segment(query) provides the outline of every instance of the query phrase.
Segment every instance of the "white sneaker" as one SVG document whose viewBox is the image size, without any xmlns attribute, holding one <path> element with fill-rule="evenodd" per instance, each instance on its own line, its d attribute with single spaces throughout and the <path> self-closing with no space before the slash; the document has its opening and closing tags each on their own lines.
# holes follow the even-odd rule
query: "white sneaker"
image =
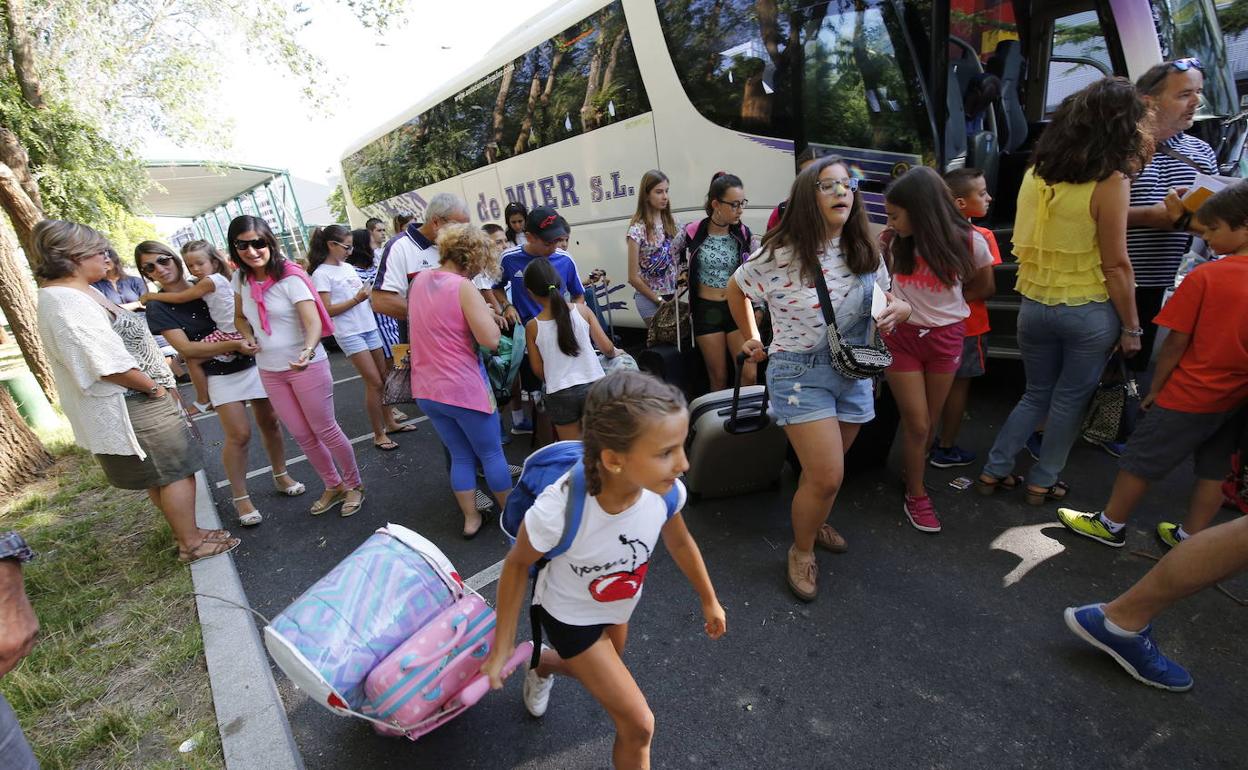
<svg viewBox="0 0 1248 770">
<path fill-rule="evenodd" d="M 533 717 L 542 717 L 547 710 L 550 693 L 553 686 L 554 676 L 541 677 L 536 674 L 536 669 L 531 668 L 526 670 L 523 686 L 523 699 L 527 710 Z"/>
</svg>

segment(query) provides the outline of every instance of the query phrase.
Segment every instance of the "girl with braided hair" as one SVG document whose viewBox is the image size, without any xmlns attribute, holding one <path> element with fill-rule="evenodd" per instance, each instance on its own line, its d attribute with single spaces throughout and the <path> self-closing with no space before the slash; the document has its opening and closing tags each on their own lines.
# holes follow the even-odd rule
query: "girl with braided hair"
<svg viewBox="0 0 1248 770">
<path fill-rule="evenodd" d="M 655 721 L 644 696 L 621 658 L 628 632 L 628 622 L 639 598 L 651 554 L 659 537 L 700 598 L 706 635 L 716 640 L 726 631 L 725 613 L 718 601 L 697 546 L 679 513 L 687 497 L 678 476 L 689 467 L 683 452 L 689 417 L 682 394 L 673 387 L 639 371 L 618 371 L 599 380 L 588 390 L 583 421 L 585 499 L 579 528 L 568 549 L 553 557 L 536 575 L 531 610 L 532 618 L 554 649 L 542 647 L 539 664 L 527 671 L 523 689 L 526 708 L 536 717 L 545 713 L 555 673 L 576 678 L 609 713 L 617 730 L 612 754 L 614 767 L 647 768 Z M 483 667 L 494 689 L 502 688 L 502 667 L 514 651 L 517 619 L 529 570 L 562 539 L 575 467 L 539 495 L 518 530 L 516 542 L 506 558 L 499 584 L 496 645 Z"/>
</svg>

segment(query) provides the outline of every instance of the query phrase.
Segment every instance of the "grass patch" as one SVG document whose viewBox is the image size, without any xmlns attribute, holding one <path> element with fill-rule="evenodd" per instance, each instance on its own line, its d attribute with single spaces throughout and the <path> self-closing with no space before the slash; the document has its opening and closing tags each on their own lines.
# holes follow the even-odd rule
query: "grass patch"
<svg viewBox="0 0 1248 770">
<path fill-rule="evenodd" d="M 65 427 L 41 436 L 58 460 L 42 479 L 0 504 L 0 530 L 19 529 L 40 556 L 25 568 L 27 589 L 41 624 L 40 641 L 31 654 L 0 682 L 45 770 L 88 768 L 222 768 L 224 763 L 211 697 L 189 571 L 175 560 L 171 532 L 144 492 L 111 489 L 91 456 L 75 447 Z M 183 740 L 194 737 L 198 746 L 186 754 L 178 752 Z"/>
</svg>

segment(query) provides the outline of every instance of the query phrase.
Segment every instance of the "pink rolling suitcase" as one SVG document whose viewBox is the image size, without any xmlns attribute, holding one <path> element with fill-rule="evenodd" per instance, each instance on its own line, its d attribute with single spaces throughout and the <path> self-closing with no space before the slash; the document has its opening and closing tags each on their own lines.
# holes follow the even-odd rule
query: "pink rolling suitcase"
<svg viewBox="0 0 1248 770">
<path fill-rule="evenodd" d="M 398 647 L 369 673 L 364 686 L 367 700 L 359 710 L 373 720 L 375 730 L 384 735 L 403 735 L 415 739 L 443 724 L 474 704 L 488 691 L 488 679 L 480 674 L 480 669 L 494 644 L 496 613 L 476 593 L 468 593 Z M 506 674 L 531 656 L 532 642 L 524 642 L 507 662 Z"/>
</svg>

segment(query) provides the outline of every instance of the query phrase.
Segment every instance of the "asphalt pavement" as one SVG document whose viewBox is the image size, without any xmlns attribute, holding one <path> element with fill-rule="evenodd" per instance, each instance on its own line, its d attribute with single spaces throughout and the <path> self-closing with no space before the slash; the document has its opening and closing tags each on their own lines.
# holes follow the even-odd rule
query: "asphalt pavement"
<svg viewBox="0 0 1248 770">
<path fill-rule="evenodd" d="M 1028 507 L 1019 495 L 982 496 L 947 485 L 956 476 L 974 477 L 980 466 L 928 473 L 928 482 L 945 530 L 937 536 L 914 531 L 904 519 L 895 448 L 888 465 L 849 476 L 830 520 L 850 542 L 847 555 L 819 554 L 819 599 L 804 605 L 788 593 L 783 574 L 789 540 L 788 505 L 796 481 L 787 469 L 779 490 L 692 505 L 684 512 L 727 613 L 728 635 L 715 643 L 704 637 L 697 600 L 671 559 L 655 555 L 631 628 L 626 660 L 655 713 L 654 767 L 1244 767 L 1248 736 L 1242 729 L 1248 666 L 1242 644 L 1248 629 L 1248 609 L 1216 590 L 1205 591 L 1163 615 L 1155 631 L 1161 648 L 1191 669 L 1197 686 L 1183 695 L 1140 686 L 1107 657 L 1078 641 L 1062 624 L 1063 607 L 1111 598 L 1145 573 L 1161 551 L 1151 532 L 1158 520 L 1181 517 L 1192 477 L 1185 467 L 1154 488 L 1129 526 L 1128 547 L 1116 551 L 1067 533 L 1055 520 L 1055 505 Z M 221 425 L 212 415 L 197 421 L 210 457 L 208 475 L 222 520 L 244 539 L 233 555 L 246 595 L 256 611 L 272 618 L 386 522 L 403 524 L 434 540 L 467 579 L 502 559 L 507 546 L 494 521 L 474 540 L 465 542 L 436 435 L 428 422 L 394 438 L 402 447 L 393 453 L 375 450 L 362 404 L 363 386 L 341 354 L 332 354 L 338 419 L 356 443 L 367 495 L 362 512 L 349 519 L 306 512 L 322 488 L 306 460 L 289 466 L 310 492 L 295 499 L 273 494 L 259 440 L 251 446 L 252 494 L 266 522 L 246 530 L 235 525 L 219 459 Z M 463 716 L 417 741 L 377 736 L 363 721 L 335 716 L 312 701 L 272 668 L 306 768 L 596 768 L 609 766 L 612 726 L 605 713 L 574 680 L 557 680 L 545 718 L 529 718 L 521 702 L 519 673 Z M 989 376 L 976 382 L 961 444 L 983 455 L 1022 387 L 1018 363 L 992 361 Z M 1100 508 L 1111 485 L 1116 461 L 1100 450 L 1082 444 L 1073 451 L 1065 474 L 1072 507 Z M 512 462 L 521 463 L 530 439 L 522 435 L 506 449 Z M 1248 577 L 1225 583 L 1232 595 L 1248 599 Z M 287 457 L 302 454 L 288 438 Z M 496 583 L 481 590 L 492 602 Z"/>
</svg>

